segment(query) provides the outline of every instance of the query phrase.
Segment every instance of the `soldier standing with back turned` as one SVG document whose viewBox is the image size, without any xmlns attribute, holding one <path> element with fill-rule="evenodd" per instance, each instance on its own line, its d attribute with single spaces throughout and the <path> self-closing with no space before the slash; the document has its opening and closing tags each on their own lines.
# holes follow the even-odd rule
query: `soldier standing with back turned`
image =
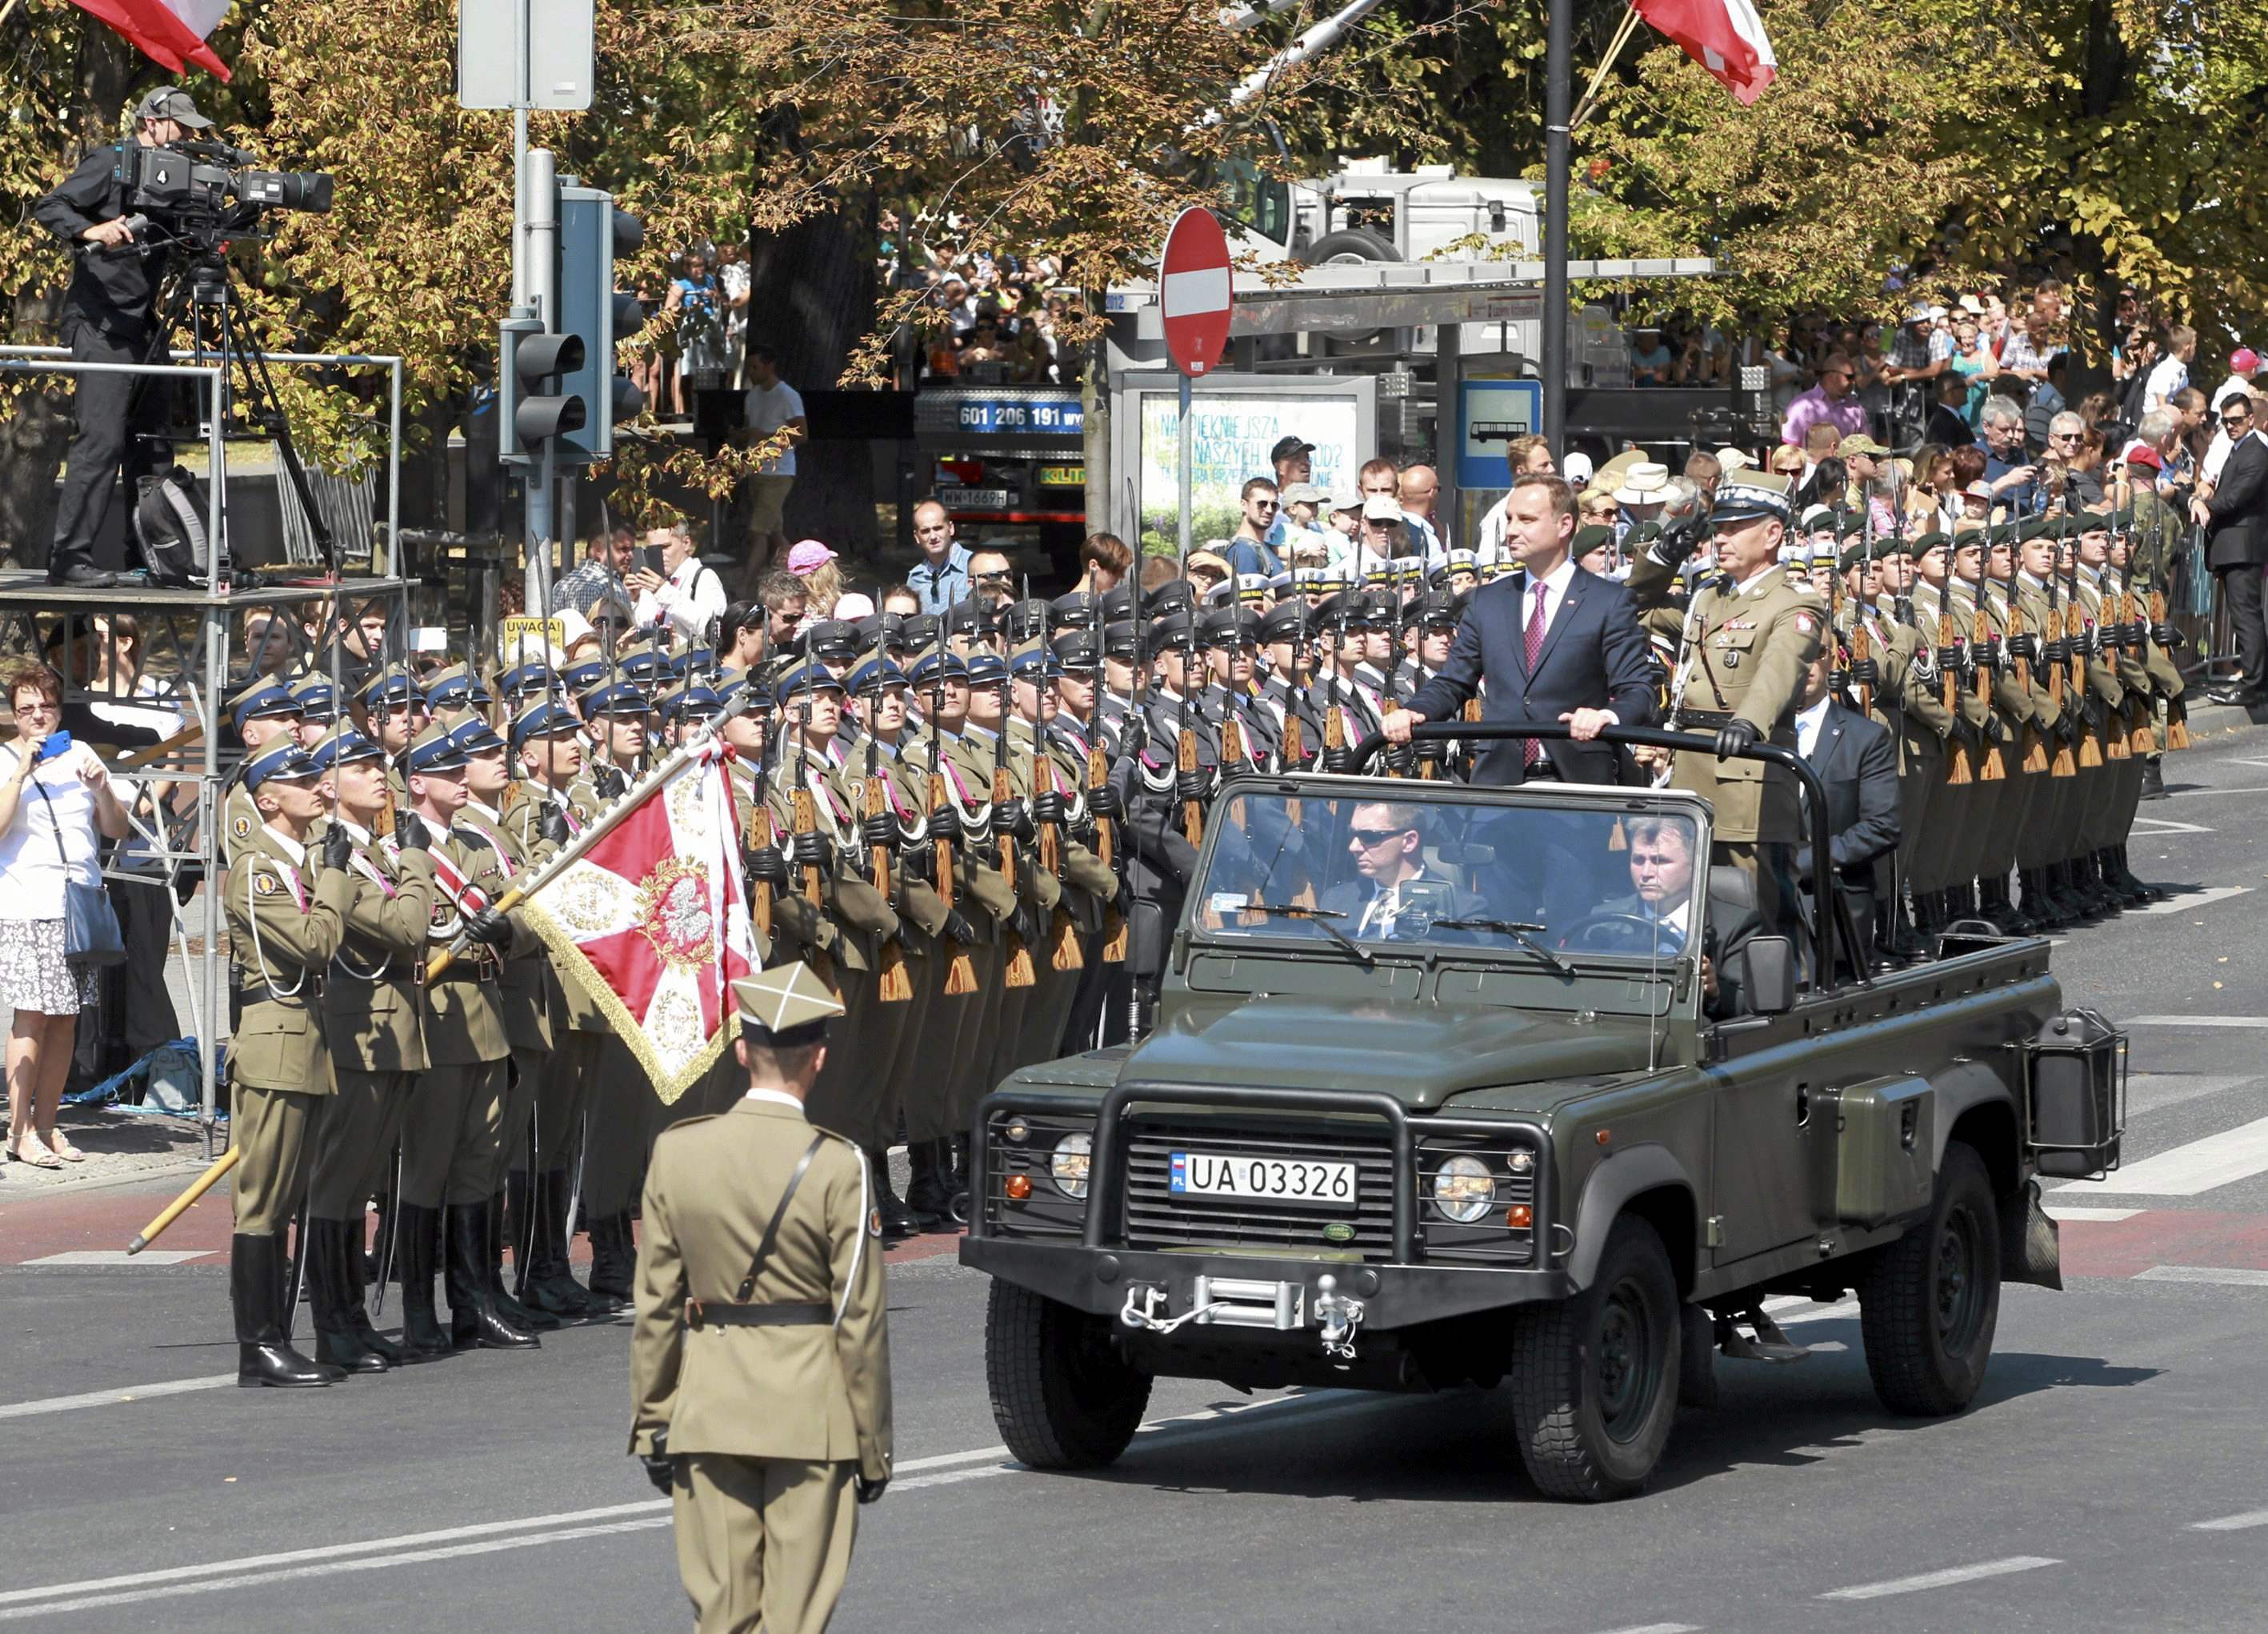
<svg viewBox="0 0 2268 1634">
<path fill-rule="evenodd" d="M 845 1009 L 805 965 L 791 962 L 733 985 L 741 1032 L 734 1055 L 749 1075 L 746 1094 L 729 1113 L 676 1123 L 655 1142 L 644 1188 L 632 1358 L 633 1423 L 630 1448 L 673 1500 L 680 1571 L 702 1634 L 801 1634 L 827 1626 L 848 1573 L 858 1504 L 879 1499 L 892 1474 L 892 1429 L 881 1233 L 863 1156 L 851 1142 L 812 1128 L 803 1105 L 826 1060 L 828 1026 Z"/>
</svg>

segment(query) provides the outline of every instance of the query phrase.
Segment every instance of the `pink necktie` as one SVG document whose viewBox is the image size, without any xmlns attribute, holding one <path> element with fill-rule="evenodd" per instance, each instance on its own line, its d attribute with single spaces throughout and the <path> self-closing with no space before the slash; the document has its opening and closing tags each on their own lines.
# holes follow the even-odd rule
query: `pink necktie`
<svg viewBox="0 0 2268 1634">
<path fill-rule="evenodd" d="M 1540 580 L 1534 585 L 1534 606 L 1525 631 L 1525 661 L 1528 677 L 1532 680 L 1541 654 L 1546 626 L 1546 604 L 1548 588 Z M 1530 737 L 1525 745 L 1524 764 L 1532 768 L 1542 763 L 1543 753 L 1540 741 Z"/>
</svg>

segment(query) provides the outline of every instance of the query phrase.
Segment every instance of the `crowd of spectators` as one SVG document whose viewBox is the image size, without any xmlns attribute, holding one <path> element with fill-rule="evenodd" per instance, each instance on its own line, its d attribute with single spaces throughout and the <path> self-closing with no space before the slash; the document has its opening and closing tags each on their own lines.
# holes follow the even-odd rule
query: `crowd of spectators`
<svg viewBox="0 0 2268 1634">
<path fill-rule="evenodd" d="M 1076 365 L 1063 355 L 1063 328 L 1081 310 L 1077 287 L 1062 282 L 1063 262 L 1050 255 L 1027 256 L 970 248 L 960 217 L 917 215 L 910 223 L 893 210 L 882 211 L 878 276 L 887 289 L 919 293 L 912 321 L 900 332 L 900 385 L 934 381 L 986 385 L 1046 386 L 1074 383 Z"/>
</svg>

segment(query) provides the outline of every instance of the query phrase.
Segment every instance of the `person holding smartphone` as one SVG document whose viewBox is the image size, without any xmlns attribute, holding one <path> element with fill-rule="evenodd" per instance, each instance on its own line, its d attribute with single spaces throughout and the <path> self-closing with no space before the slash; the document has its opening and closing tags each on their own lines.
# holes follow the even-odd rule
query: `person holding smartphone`
<svg viewBox="0 0 2268 1634">
<path fill-rule="evenodd" d="M 98 968 L 65 958 L 65 900 L 70 883 L 100 884 L 99 839 L 122 839 L 129 831 L 127 816 L 99 755 L 59 729 L 64 681 L 52 666 L 26 658 L 1 669 L 14 712 L 18 739 L 0 748 L 0 995 L 14 1010 L 6 1054 L 11 1112 L 7 1156 L 42 1169 L 84 1161 L 84 1156 L 55 1127 L 71 1059 L 78 1011 L 97 1002 Z"/>
<path fill-rule="evenodd" d="M 696 558 L 692 527 L 681 521 L 668 528 L 652 530 L 645 545 L 640 548 L 625 581 L 637 598 L 633 611 L 633 625 L 641 632 L 661 627 L 671 640 L 696 646 L 702 641 L 712 621 L 724 612 L 729 602 L 719 576 Z"/>
</svg>

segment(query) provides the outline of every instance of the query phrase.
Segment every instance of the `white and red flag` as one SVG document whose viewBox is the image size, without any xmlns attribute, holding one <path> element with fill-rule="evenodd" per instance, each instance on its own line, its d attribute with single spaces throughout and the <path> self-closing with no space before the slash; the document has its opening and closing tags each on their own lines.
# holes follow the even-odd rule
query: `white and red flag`
<svg viewBox="0 0 2268 1634">
<path fill-rule="evenodd" d="M 713 1064 L 735 1034 L 735 1002 L 729 984 L 758 970 L 724 744 L 713 738 L 678 750 L 605 813 L 532 884 L 519 913 L 557 956 L 562 980 L 574 982 L 607 1012 L 617 1033 L 644 1067 L 663 1103 L 672 1104 Z"/>
<path fill-rule="evenodd" d="M 1754 104 L 1777 76 L 1773 49 L 1752 0 L 1632 0 L 1638 13 L 1654 29 L 1669 38 L 1728 89 L 1743 106 Z"/>
<path fill-rule="evenodd" d="M 110 26 L 150 58 L 178 75 L 192 63 L 226 81 L 231 78 L 231 70 L 206 42 L 226 14 L 232 0 L 71 0 L 73 4 Z"/>
</svg>

